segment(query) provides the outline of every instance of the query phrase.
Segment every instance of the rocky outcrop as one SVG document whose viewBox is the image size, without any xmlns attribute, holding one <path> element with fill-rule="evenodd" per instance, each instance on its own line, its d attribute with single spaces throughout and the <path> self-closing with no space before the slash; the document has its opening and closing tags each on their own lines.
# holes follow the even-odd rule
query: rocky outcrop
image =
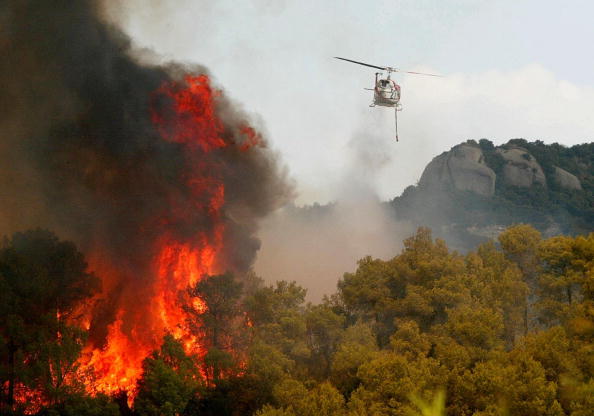
<svg viewBox="0 0 594 416">
<path fill-rule="evenodd" d="M 452 189 L 464 191 L 470 191 L 480 195 L 489 197 L 494 195 L 496 180 L 504 184 L 524 188 L 528 188 L 537 185 L 547 188 L 547 178 L 540 164 L 525 148 L 515 145 L 509 144 L 493 149 L 496 154 L 500 156 L 501 164 L 496 165 L 497 175 L 486 163 L 482 148 L 471 141 L 456 146 L 436 157 L 426 166 L 419 182 L 419 186 L 430 189 Z M 571 173 L 554 165 L 554 171 L 548 179 L 555 182 L 563 188 L 573 190 L 583 190 L 579 179 Z"/>
<path fill-rule="evenodd" d="M 572 190 L 582 190 L 582 186 L 578 178 L 574 175 L 561 168 L 555 166 L 554 169 L 555 169 L 554 178 L 555 180 L 561 187 Z"/>
<path fill-rule="evenodd" d="M 451 186 L 458 190 L 469 191 L 485 196 L 492 196 L 494 193 L 496 176 L 493 170 L 488 167 L 485 163 L 483 154 L 481 150 L 478 146 L 472 144 L 464 143 L 454 147 L 448 152 L 446 152 L 435 158 L 428 164 L 423 173 L 420 180 L 420 185 L 424 187 L 438 187 Z"/>
<path fill-rule="evenodd" d="M 496 150 L 503 158 L 505 162 L 503 169 L 503 179 L 507 184 L 519 187 L 530 187 L 535 184 L 539 184 L 546 188 L 546 177 L 541 167 L 534 157 L 521 147 L 511 146 L 507 146 Z"/>
</svg>

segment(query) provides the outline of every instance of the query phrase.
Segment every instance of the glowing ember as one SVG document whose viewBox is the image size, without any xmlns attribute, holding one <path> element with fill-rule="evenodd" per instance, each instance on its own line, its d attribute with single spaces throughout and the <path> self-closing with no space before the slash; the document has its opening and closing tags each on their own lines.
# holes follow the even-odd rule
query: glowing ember
<svg viewBox="0 0 594 416">
<path fill-rule="evenodd" d="M 42 408 L 48 404 L 47 401 L 43 398 L 43 394 L 38 390 L 29 388 L 18 382 L 15 386 L 15 402 L 19 404 L 22 409 L 24 414 L 29 415 L 37 414 Z M 3 388 L 8 389 L 7 383 Z"/>
</svg>

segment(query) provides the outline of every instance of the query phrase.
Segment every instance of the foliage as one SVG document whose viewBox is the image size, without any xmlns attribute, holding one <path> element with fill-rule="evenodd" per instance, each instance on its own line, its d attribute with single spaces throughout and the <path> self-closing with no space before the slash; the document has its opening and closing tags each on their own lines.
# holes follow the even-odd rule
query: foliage
<svg viewBox="0 0 594 416">
<path fill-rule="evenodd" d="M 203 340 L 203 344 L 208 350 L 203 361 L 203 367 L 208 383 L 214 384 L 226 374 L 229 375 L 237 366 L 236 360 L 240 358 L 234 352 L 239 352 L 243 344 L 243 328 L 245 323 L 240 305 L 240 299 L 242 291 L 242 284 L 236 280 L 232 274 L 224 274 L 213 276 L 207 276 L 188 289 L 190 301 L 185 304 L 184 308 L 188 314 L 188 323 L 192 332 Z"/>
<path fill-rule="evenodd" d="M 339 390 L 344 395 L 348 397 L 360 384 L 361 380 L 358 376 L 358 370 L 361 365 L 370 360 L 378 350 L 376 339 L 370 326 L 361 322 L 349 327 L 345 330 L 339 346 L 332 358 L 332 365 L 329 379 Z"/>
<path fill-rule="evenodd" d="M 594 270 L 594 235 L 545 239 L 531 226 L 521 225 L 509 229 L 499 236 L 500 248 L 490 242 L 463 256 L 449 250 L 443 241 L 433 239 L 429 230 L 421 229 L 405 242 L 403 252 L 389 260 L 363 258 L 355 272 L 346 273 L 338 285 L 338 294 L 315 308 L 308 307 L 293 312 L 305 320 L 305 334 L 308 330 L 307 315 L 313 310 L 327 314 L 329 309 L 343 318 L 341 330 L 338 319 L 322 319 L 334 332 L 324 332 L 329 345 L 335 345 L 327 378 L 306 361 L 295 360 L 285 368 L 285 379 L 279 370 L 275 377 L 280 381 L 267 405 L 261 408 L 260 415 L 295 415 L 307 412 L 299 405 L 322 384 L 329 381 L 346 400 L 336 404 L 335 413 L 353 415 L 390 415 L 433 414 L 482 415 L 558 415 L 585 414 L 594 371 L 592 355 L 594 328 L 591 277 Z M 436 396 L 439 391 L 446 392 L 446 401 Z M 308 344 L 309 354 L 315 353 L 315 344 Z M 316 359 L 321 367 L 326 362 L 320 357 Z"/>
<path fill-rule="evenodd" d="M 77 312 L 80 305 L 85 302 L 99 289 L 98 279 L 87 271 L 87 265 L 83 256 L 71 242 L 61 241 L 49 231 L 37 229 L 27 232 L 14 234 L 10 239 L 6 239 L 0 251 L 0 314 L 3 318 L 0 322 L 0 386 L 6 386 L 0 397 L 0 409 L 4 406 L 11 409 L 15 404 L 15 396 L 31 390 L 37 392 L 37 402 L 43 402 L 53 406 L 65 403 L 69 396 L 83 393 L 83 387 L 77 379 L 76 373 L 77 367 L 76 361 L 86 340 L 86 333 L 81 329 Z"/>
<path fill-rule="evenodd" d="M 104 395 L 97 395 L 96 397 L 92 397 L 84 395 L 73 395 L 63 402 L 52 407 L 47 408 L 40 413 L 40 416 L 116 416 L 121 415 L 117 404 Z"/>
<path fill-rule="evenodd" d="M 136 413 L 140 416 L 177 416 L 185 410 L 189 402 L 199 391 L 202 386 L 201 376 L 195 361 L 185 353 L 181 342 L 170 335 L 166 335 L 160 350 L 154 352 L 144 360 L 142 377 L 138 380 L 137 395 L 134 405 Z"/>
<path fill-rule="evenodd" d="M 422 228 L 404 242 L 402 251 L 391 259 L 361 258 L 355 271 L 343 274 L 336 293 L 315 306 L 305 302 L 306 291 L 295 283 L 283 282 L 267 285 L 250 274 L 244 284 L 230 274 L 206 277 L 189 289 L 183 305 L 188 315 L 188 325 L 203 341 L 206 350 L 199 356 L 187 356 L 181 341 L 167 334 L 160 349 L 145 359 L 132 412 L 138 415 L 224 415 L 295 416 L 299 415 L 440 416 L 447 414 L 466 416 L 522 415 L 590 416 L 594 401 L 594 235 L 545 237 L 532 226 L 518 225 L 501 232 L 497 243 L 491 241 L 463 255 L 450 249 L 443 240 L 433 238 L 430 229 Z M 85 331 L 49 313 L 38 317 L 18 316 L 16 306 L 29 301 L 17 297 L 19 285 L 9 277 L 18 270 L 38 270 L 35 257 L 18 257 L 20 264 L 3 251 L 0 287 L 8 303 L 0 306 L 13 314 L 2 328 L 2 357 L 6 360 L 10 337 L 20 344 L 14 355 L 18 361 L 32 353 L 41 364 L 14 367 L 20 383 L 37 389 L 47 401 L 41 407 L 39 415 L 126 415 L 124 407 L 118 410 L 113 398 L 86 396 L 74 376 L 64 376 L 62 384 L 40 384 L 51 376 L 43 370 L 51 367 L 52 381 L 60 368 L 68 375 L 84 341 Z M 76 305 L 87 299 L 64 283 L 59 302 L 71 318 Z M 59 342 L 51 335 L 56 331 L 62 334 Z M 2 375 L 7 379 L 6 363 Z M 33 336 L 42 336 L 38 344 Z"/>
</svg>

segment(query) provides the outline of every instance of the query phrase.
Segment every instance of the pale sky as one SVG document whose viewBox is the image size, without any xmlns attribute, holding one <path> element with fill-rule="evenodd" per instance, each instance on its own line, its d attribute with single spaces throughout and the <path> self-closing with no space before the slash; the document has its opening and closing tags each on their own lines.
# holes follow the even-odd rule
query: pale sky
<svg viewBox="0 0 594 416">
<path fill-rule="evenodd" d="M 217 84 L 257 120 L 258 127 L 264 130 L 298 185 L 298 203 L 328 202 L 339 198 L 356 178 L 384 200 L 399 195 L 405 187 L 417 182 L 426 164 L 437 154 L 466 139 L 488 138 L 499 144 L 516 137 L 570 145 L 594 140 L 594 56 L 591 45 L 594 40 L 594 3 L 586 1 L 487 0 L 300 1 L 282 0 L 208 1 L 186 0 L 126 0 L 125 5 L 112 8 L 111 13 L 139 47 L 151 48 L 164 59 L 198 63 L 209 67 Z M 396 76 L 402 87 L 403 111 L 399 113 L 400 143 L 394 142 L 393 110 L 368 107 L 373 93 L 362 88 L 371 87 L 375 70 L 332 59 L 334 55 L 376 64 L 443 74 L 446 78 Z M 108 0 L 114 4 L 124 1 Z"/>
</svg>

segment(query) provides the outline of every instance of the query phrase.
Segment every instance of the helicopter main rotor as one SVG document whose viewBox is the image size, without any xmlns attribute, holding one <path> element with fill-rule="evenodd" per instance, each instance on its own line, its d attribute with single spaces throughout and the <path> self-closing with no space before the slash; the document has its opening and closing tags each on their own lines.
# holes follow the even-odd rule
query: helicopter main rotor
<svg viewBox="0 0 594 416">
<path fill-rule="evenodd" d="M 432 76 L 437 77 L 442 77 L 441 75 L 426 73 L 411 71 L 407 71 L 401 70 L 397 68 L 391 67 L 382 67 L 361 62 L 345 58 L 339 57 L 333 57 L 337 59 L 369 67 L 385 71 L 389 74 L 393 72 L 399 72 L 418 75 Z"/>
</svg>

